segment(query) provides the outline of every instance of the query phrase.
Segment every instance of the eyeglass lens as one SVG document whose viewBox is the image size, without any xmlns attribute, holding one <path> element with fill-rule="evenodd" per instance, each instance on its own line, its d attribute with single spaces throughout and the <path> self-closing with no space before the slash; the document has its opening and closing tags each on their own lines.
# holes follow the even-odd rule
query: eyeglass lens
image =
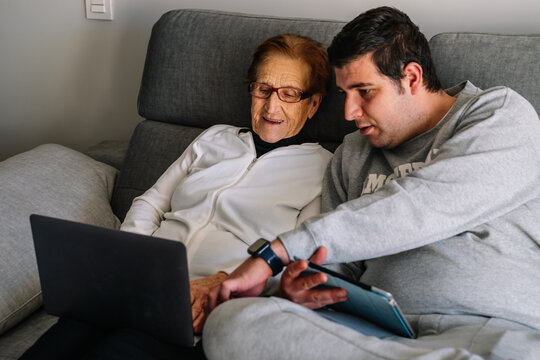
<svg viewBox="0 0 540 360">
<path fill-rule="evenodd" d="M 303 94 L 301 90 L 295 88 L 289 87 L 274 88 L 270 85 L 254 82 L 250 83 L 250 93 L 254 96 L 260 98 L 266 99 L 270 97 L 273 92 L 277 92 L 279 99 L 285 102 L 292 103 L 297 102 L 301 100 Z"/>
</svg>

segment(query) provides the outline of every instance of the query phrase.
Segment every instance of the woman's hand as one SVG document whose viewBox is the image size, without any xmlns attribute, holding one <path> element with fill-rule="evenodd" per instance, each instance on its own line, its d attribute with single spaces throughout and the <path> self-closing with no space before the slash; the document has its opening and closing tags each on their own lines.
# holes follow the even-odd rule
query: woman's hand
<svg viewBox="0 0 540 360">
<path fill-rule="evenodd" d="M 222 272 L 202 278 L 190 281 L 190 289 L 192 314 L 194 333 L 201 333 L 203 328 L 204 323 L 208 314 L 207 310 L 208 296 L 209 292 L 215 287 L 219 286 L 224 281 L 227 276 L 227 274 Z"/>
<path fill-rule="evenodd" d="M 305 260 L 300 260 L 288 265 L 281 277 L 280 286 L 280 296 L 289 300 L 307 307 L 313 309 L 319 308 L 333 303 L 345 301 L 347 298 L 346 290 L 340 288 L 336 289 L 313 289 L 316 287 L 325 283 L 328 280 L 326 274 L 320 273 L 304 276 L 300 274 L 309 267 Z M 320 247 L 309 260 L 316 265 L 322 265 L 326 259 L 327 251 L 325 247 Z"/>
</svg>

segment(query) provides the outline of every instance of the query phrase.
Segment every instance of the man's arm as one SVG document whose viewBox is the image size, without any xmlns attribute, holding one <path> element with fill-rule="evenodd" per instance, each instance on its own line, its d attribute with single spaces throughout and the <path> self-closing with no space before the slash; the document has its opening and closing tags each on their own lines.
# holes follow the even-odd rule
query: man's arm
<svg viewBox="0 0 540 360">
<path fill-rule="evenodd" d="M 346 293 L 343 289 L 313 289 L 323 284 L 327 281 L 326 275 L 321 273 L 305 276 L 299 276 L 307 267 L 307 262 L 302 260 L 291 263 L 284 246 L 278 238 L 272 242 L 271 247 L 284 264 L 288 264 L 282 275 L 280 287 L 280 296 L 313 309 L 334 303 L 347 300 Z M 272 272 L 268 264 L 262 258 L 249 258 L 232 273 L 226 280 L 222 282 L 220 287 L 214 288 L 209 295 L 209 312 L 219 304 L 233 298 L 260 295 L 266 283 Z M 323 247 L 318 249 L 310 259 L 311 262 L 322 265 L 326 257 L 327 250 Z"/>
<path fill-rule="evenodd" d="M 489 93 L 502 107 L 494 109 L 476 101 L 465 107 L 464 120 L 457 123 L 452 135 L 436 146 L 439 151 L 436 157 L 422 168 L 402 177 L 387 183 L 373 193 L 345 202 L 334 210 L 308 220 L 299 228 L 279 236 L 289 253 L 304 259 L 320 245 L 328 248 L 328 262 L 335 263 L 349 262 L 382 257 L 417 248 L 454 236 L 507 213 L 539 196 L 540 161 L 538 157 L 540 138 L 540 131 L 538 118 L 531 106 L 520 96 L 508 89 L 498 88 Z"/>
<path fill-rule="evenodd" d="M 209 307 L 210 311 L 220 303 L 233 298 L 251 296 L 257 296 L 261 294 L 266 284 L 267 279 L 272 275 L 272 271 L 266 261 L 259 257 L 250 257 L 229 275 L 229 277 L 223 282 L 219 288 L 215 288 L 209 295 Z M 279 239 L 276 239 L 271 242 L 271 248 L 285 266 L 289 264 L 290 260 L 285 248 Z"/>
</svg>

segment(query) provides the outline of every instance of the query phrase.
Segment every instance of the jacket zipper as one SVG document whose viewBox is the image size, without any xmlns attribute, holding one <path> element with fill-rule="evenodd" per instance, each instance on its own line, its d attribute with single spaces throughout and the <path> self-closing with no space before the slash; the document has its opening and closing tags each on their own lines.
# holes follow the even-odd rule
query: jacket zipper
<svg viewBox="0 0 540 360">
<path fill-rule="evenodd" d="M 259 159 L 255 157 L 248 166 L 247 169 L 247 171 L 250 171 L 251 169 L 257 161 Z M 243 179 L 243 176 L 242 177 Z"/>
<path fill-rule="evenodd" d="M 212 204 L 212 209 L 210 214 L 206 222 L 195 231 L 191 238 L 192 239 L 196 238 L 197 234 L 210 223 L 215 213 L 216 209 L 216 205 L 219 197 L 222 192 L 228 189 L 233 187 L 241 181 L 247 174 L 258 160 L 256 156 L 249 164 L 244 172 L 239 176 L 235 182 L 226 187 L 219 190 L 216 194 L 214 200 Z M 245 244 L 248 245 L 250 244 Z"/>
</svg>

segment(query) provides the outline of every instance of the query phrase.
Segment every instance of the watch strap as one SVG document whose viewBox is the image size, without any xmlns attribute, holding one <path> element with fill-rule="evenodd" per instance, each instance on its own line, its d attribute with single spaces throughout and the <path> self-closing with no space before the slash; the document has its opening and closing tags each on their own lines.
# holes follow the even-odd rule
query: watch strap
<svg viewBox="0 0 540 360">
<path fill-rule="evenodd" d="M 272 276 L 279 274 L 282 270 L 284 266 L 282 262 L 272 249 L 269 241 L 265 240 L 264 241 L 261 246 L 254 250 L 250 250 L 252 257 L 261 257 L 269 266 L 272 271 Z"/>
</svg>

